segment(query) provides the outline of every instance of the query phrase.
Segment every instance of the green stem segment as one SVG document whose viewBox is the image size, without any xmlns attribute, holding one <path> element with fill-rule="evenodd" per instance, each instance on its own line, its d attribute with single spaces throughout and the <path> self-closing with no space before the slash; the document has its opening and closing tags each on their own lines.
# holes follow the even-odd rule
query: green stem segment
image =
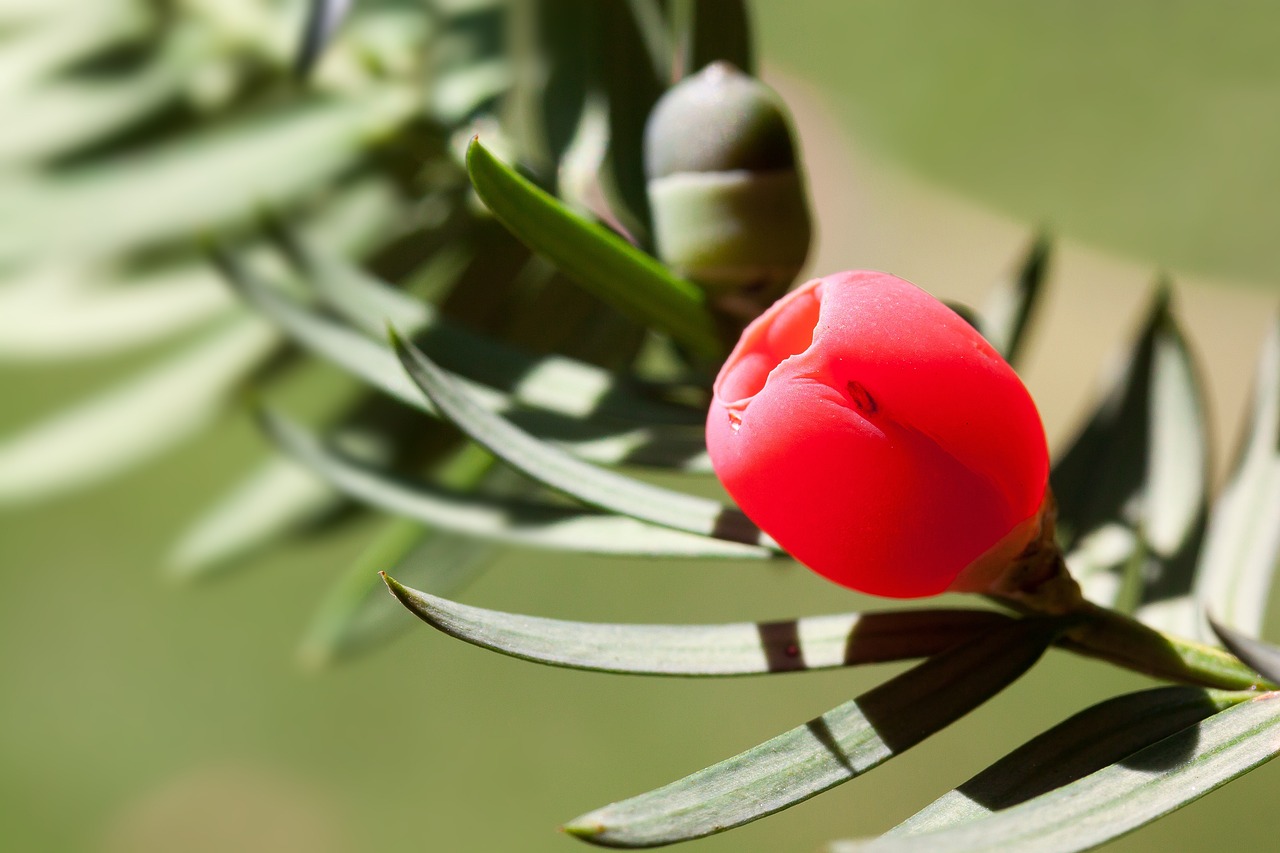
<svg viewBox="0 0 1280 853">
<path fill-rule="evenodd" d="M 1085 621 L 1065 632 L 1057 644 L 1074 652 L 1103 660 L 1165 680 L 1232 690 L 1276 689 L 1277 685 L 1261 676 L 1234 656 L 1218 648 L 1164 634 L 1127 616 L 1089 602 L 1083 602 L 1078 612 Z"/>
<path fill-rule="evenodd" d="M 1050 491 L 1044 504 L 1040 535 L 984 589 L 987 595 L 996 602 L 1027 615 L 1062 617 L 1070 622 L 1057 641 L 1058 646 L 1164 680 L 1227 690 L 1275 690 L 1278 686 L 1254 671 L 1237 657 L 1224 650 L 1166 634 L 1118 612 L 1087 601 L 1069 571 L 1055 537 L 1056 503 Z"/>
</svg>

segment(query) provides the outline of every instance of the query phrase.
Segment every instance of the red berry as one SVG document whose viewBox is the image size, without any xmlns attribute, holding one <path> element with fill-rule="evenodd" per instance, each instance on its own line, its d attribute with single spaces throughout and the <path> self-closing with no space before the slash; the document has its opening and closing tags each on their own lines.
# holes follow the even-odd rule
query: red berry
<svg viewBox="0 0 1280 853">
<path fill-rule="evenodd" d="M 707 423 L 707 444 L 716 474 L 745 513 L 799 561 L 839 584 L 867 593 L 904 598 L 937 594 L 947 590 L 981 590 L 1038 535 L 1049 467 L 1045 436 L 1035 405 L 1014 371 L 970 325 L 936 299 L 906 281 L 884 273 L 853 270 L 813 280 L 779 300 L 749 326 L 718 375 Z"/>
</svg>

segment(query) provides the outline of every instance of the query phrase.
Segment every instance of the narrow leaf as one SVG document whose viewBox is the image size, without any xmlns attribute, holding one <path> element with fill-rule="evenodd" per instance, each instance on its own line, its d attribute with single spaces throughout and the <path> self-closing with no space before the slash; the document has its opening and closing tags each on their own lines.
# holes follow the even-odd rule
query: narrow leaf
<svg viewBox="0 0 1280 853">
<path fill-rule="evenodd" d="M 642 45 L 648 60 L 649 69 L 654 78 L 665 80 L 671 74 L 672 52 L 671 35 L 659 0 L 626 0 L 637 46 Z"/>
<path fill-rule="evenodd" d="M 167 48 L 142 69 L 121 74 L 59 79 L 45 83 L 19 95 L 0 99 L 0 123 L 6 130 L 0 137 L 0 163 L 7 167 L 53 159 L 121 132 L 155 114 L 179 96 L 198 55 L 189 31 L 169 36 Z"/>
<path fill-rule="evenodd" d="M 322 300 L 347 319 L 366 332 L 381 335 L 389 321 L 413 334 L 433 325 L 445 323 L 430 306 L 392 285 L 365 272 L 342 255 L 285 222 L 276 220 L 270 223 L 272 235 L 292 261 L 299 266 Z"/>
<path fill-rule="evenodd" d="M 281 448 L 353 498 L 429 526 L 499 542 L 543 548 L 601 554 L 732 559 L 770 559 L 777 554 L 761 547 L 724 541 L 673 530 L 622 517 L 520 501 L 481 497 L 440 489 L 375 470 L 321 444 L 313 436 L 281 417 L 265 411 L 262 416 L 264 430 Z"/>
<path fill-rule="evenodd" d="M 936 656 L 854 700 L 750 750 L 655 791 L 585 814 L 566 825 L 565 830 L 595 844 L 618 847 L 658 846 L 717 833 L 784 809 L 872 769 L 955 721 L 1007 686 L 1036 662 L 1054 635 L 1053 623 L 1021 619 Z"/>
<path fill-rule="evenodd" d="M 1008 617 L 992 611 L 964 610 L 927 610 L 831 615 L 767 622 L 714 625 L 640 625 L 573 622 L 506 613 L 469 606 L 405 586 L 388 576 L 385 583 L 404 606 L 428 624 L 449 635 L 487 649 L 531 661 L 556 666 L 619 673 L 680 676 L 725 676 L 813 670 L 930 656 L 953 647 L 1008 621 Z"/>
<path fill-rule="evenodd" d="M 598 4 L 599 29 L 596 38 L 603 49 L 598 50 L 598 68 L 594 93 L 604 103 L 608 129 L 598 182 L 610 215 L 609 223 L 616 223 L 632 242 L 645 249 L 652 248 L 652 228 L 643 153 L 644 127 L 653 107 L 671 82 L 674 69 L 671 41 L 666 19 L 657 0 L 630 0 L 624 3 Z"/>
<path fill-rule="evenodd" d="M 510 394 L 524 405 L 562 412 L 577 419 L 594 414 L 629 421 L 702 425 L 706 413 L 645 398 L 636 386 L 602 368 L 576 359 L 553 354 L 535 356 L 455 324 L 428 305 L 367 274 L 319 242 L 296 230 L 281 226 L 277 236 L 287 235 L 288 250 L 329 304 L 340 305 L 347 315 L 382 338 L 389 322 L 412 330 L 420 347 L 447 368 Z M 308 311 L 297 301 L 269 287 L 233 255 L 222 254 L 224 269 L 232 282 L 251 300 L 285 327 L 302 331 L 305 325 L 299 314 Z M 391 372 L 403 374 L 398 366 Z M 397 381 L 407 386 L 402 375 Z"/>
<path fill-rule="evenodd" d="M 335 664 L 380 646 L 412 623 L 386 594 L 378 572 L 392 571 L 440 594 L 453 594 L 484 572 L 502 550 L 484 541 L 429 529 L 406 519 L 392 519 L 386 523 L 375 539 L 327 593 L 309 626 L 299 652 L 301 658 L 308 666 L 319 667 Z"/>
<path fill-rule="evenodd" d="M 887 853 L 923 851 L 930 853 L 965 853 L 969 851 L 1030 850 L 1063 853 L 1087 850 L 1128 833 L 1199 798 L 1270 759 L 1280 750 L 1280 693 L 1266 693 L 1243 702 L 1168 737 L 1122 760 L 1068 785 L 988 817 L 951 828 L 919 835 L 887 837 L 863 842 L 843 842 L 832 845 L 831 853 Z"/>
<path fill-rule="evenodd" d="M 1080 712 L 1028 742 L 888 832 L 889 836 L 914 835 L 982 818 L 1057 789 L 1127 757 L 1251 696 L 1244 692 L 1228 693 L 1191 687 L 1162 687 L 1112 698 Z"/>
<path fill-rule="evenodd" d="M 536 251 L 544 255 L 572 279 L 626 315 L 660 330 L 701 356 L 714 361 L 725 353 L 701 292 L 694 284 L 675 277 L 661 264 L 602 227 L 579 217 L 495 158 L 474 138 L 467 151 L 467 168 L 477 194 L 510 231 Z"/>
<path fill-rule="evenodd" d="M 600 386 L 589 380 L 597 374 L 581 374 L 569 360 L 548 358 L 526 366 L 529 373 L 503 376 L 511 391 L 532 408 L 524 408 L 502 391 L 467 381 L 467 388 L 483 406 L 509 413 L 513 419 L 547 437 L 557 439 L 587 458 L 607 464 L 630 463 L 677 467 L 691 471 L 710 470 L 699 428 L 659 425 L 629 428 L 610 421 L 598 422 L 583 415 L 621 397 L 608 385 Z M 215 259 L 246 300 L 283 329 L 293 340 L 392 397 L 428 413 L 436 413 L 429 399 L 407 376 L 392 350 L 341 324 L 314 313 L 289 296 L 269 286 L 235 256 L 221 251 Z M 495 350 L 474 347 L 454 356 L 470 355 L 478 366 L 489 358 L 502 356 Z M 445 343 L 458 340 L 446 332 L 441 332 Z"/>
<path fill-rule="evenodd" d="M 47 21 L 25 21 L 14 0 L 8 0 L 0 9 L 0 28 L 5 31 L 4 51 L 0 53 L 0 97 L 14 96 L 35 88 L 76 62 L 90 55 L 135 39 L 154 25 L 154 11 L 132 2 L 103 2 L 78 5 L 73 14 L 58 14 L 57 4 L 48 0 L 30 0 L 36 10 L 54 13 Z"/>
<path fill-rule="evenodd" d="M 1206 408 L 1198 371 L 1182 331 L 1170 312 L 1155 339 L 1152 360 L 1150 415 L 1151 420 L 1145 489 L 1143 496 L 1143 536 L 1160 555 L 1173 555 L 1203 527 L 1209 475 L 1209 447 Z"/>
<path fill-rule="evenodd" d="M 464 125 L 469 118 L 490 108 L 493 103 L 510 89 L 513 82 L 513 69 L 505 57 L 497 57 L 486 60 L 478 60 L 452 69 L 436 79 L 430 103 L 434 117 L 443 124 L 451 126 Z"/>
<path fill-rule="evenodd" d="M 13 276 L 0 289 L 0 358 L 40 359 L 75 358 L 136 348 L 173 336 L 231 310 L 236 301 L 225 281 L 202 252 L 180 252 L 168 263 L 138 269 L 131 266 L 57 263 L 35 265 Z M 353 181 L 298 228 L 299 237 L 325 243 L 334 252 L 361 252 L 388 224 L 398 208 L 385 186 L 374 180 Z M 246 244 L 242 255 L 256 262 L 276 260 L 264 244 L 256 241 Z"/>
<path fill-rule="evenodd" d="M 487 124 L 495 123 L 494 115 L 500 108 L 496 101 L 511 85 L 514 72 L 507 61 L 508 51 L 509 16 L 514 5 L 504 0 L 473 0 L 462 3 L 436 3 L 431 6 L 436 31 L 429 54 L 427 68 L 430 78 L 427 99 L 434 119 L 445 127 L 456 127 L 479 120 Z"/>
<path fill-rule="evenodd" d="M 13 262 L 35 258 L 101 256 L 206 231 L 228 223 L 251 220 L 264 205 L 284 205 L 349 170 L 374 137 L 395 126 L 417 106 L 413 93 L 391 88 L 375 97 L 349 101 L 314 101 L 248 118 L 193 138 L 131 151 L 125 155 L 35 178 L 7 181 L 0 196 L 0 218 L 8 224 L 0 237 L 0 261 Z"/>
<path fill-rule="evenodd" d="M 167 560 L 167 574 L 178 580 L 203 579 L 231 565 L 240 558 L 292 530 L 333 510 L 342 503 L 342 497 L 326 482 L 291 459 L 277 455 L 259 466 L 199 517 L 178 539 Z"/>
<path fill-rule="evenodd" d="M 596 467 L 536 439 L 499 416 L 484 409 L 413 345 L 405 342 L 392 332 L 392 344 L 407 373 L 445 416 L 479 444 L 517 470 L 543 484 L 594 507 L 679 530 L 772 548 L 778 547 L 740 511 L 715 501 L 654 486 Z"/>
<path fill-rule="evenodd" d="M 1183 333 L 1171 314 L 1155 343 L 1152 367 L 1151 425 L 1146 482 L 1143 497 L 1141 537 L 1150 557 L 1140 568 L 1140 589 L 1134 616 L 1161 631 L 1186 636 L 1195 635 L 1200 613 L 1194 599 L 1197 565 L 1208 517 L 1211 452 L 1206 404 L 1199 371 Z"/>
<path fill-rule="evenodd" d="M 1058 501 L 1061 528 L 1068 547 L 1097 530 L 1118 524 L 1133 530 L 1145 548 L 1142 561 L 1130 564 L 1134 575 L 1114 585 L 1118 594 L 1128 590 L 1128 600 L 1099 602 L 1161 620 L 1166 629 L 1192 612 L 1190 600 L 1196 557 L 1206 518 L 1209 450 L 1203 391 L 1191 353 L 1170 309 L 1167 286 L 1158 291 L 1142 331 L 1111 380 L 1107 392 L 1087 425 L 1055 464 L 1050 478 Z"/>
<path fill-rule="evenodd" d="M 1017 363 L 1042 293 L 1051 257 L 1052 245 L 1049 235 L 1042 233 L 1033 242 L 1022 261 L 1017 273 L 992 290 L 981 313 L 978 328 L 995 349 L 1011 364 Z"/>
<path fill-rule="evenodd" d="M 1065 557 L 1070 573 L 1078 580 L 1085 598 L 1108 607 L 1122 598 L 1122 586 L 1130 572 L 1130 565 L 1140 565 L 1145 558 L 1145 546 L 1132 528 L 1120 523 L 1114 523 L 1096 529 L 1076 540 L 1074 547 Z"/>
<path fill-rule="evenodd" d="M 1135 519 L 1125 516 L 1125 508 L 1141 491 L 1145 475 L 1148 434 L 1151 363 L 1155 337 L 1167 308 L 1168 293 L 1161 291 L 1156 295 L 1138 336 L 1121 360 L 1114 363 L 1104 383 L 1105 390 L 1089 421 L 1055 462 L 1051 477 L 1059 508 L 1060 525 L 1071 541 L 1117 519 L 1131 524 Z"/>
<path fill-rule="evenodd" d="M 1217 621 L 1210 615 L 1206 614 L 1206 618 L 1213 632 L 1228 650 L 1246 664 L 1274 683 L 1280 683 L 1280 648 L 1253 638 L 1241 632 L 1228 627 Z"/>
<path fill-rule="evenodd" d="M 558 169 L 579 125 L 586 97 L 591 55 L 599 42 L 594 39 L 593 25 L 599 12 L 589 0 L 540 0 L 540 2 L 514 4 L 511 9 L 512 61 L 517 71 L 511 98 L 515 138 L 521 142 L 520 162 L 530 169 L 540 186 L 553 188 L 558 182 Z"/>
<path fill-rule="evenodd" d="M 79 404 L 0 441 L 0 504 L 43 498 L 105 478 L 179 444 L 208 423 L 221 408 L 226 397 L 279 342 L 277 331 L 257 316 L 238 316 L 173 356 Z"/>
<path fill-rule="evenodd" d="M 89 267 L 41 267 L 29 269 L 0 289 L 0 358 L 20 360 L 76 359 L 141 347 L 184 332 L 234 308 L 234 299 L 214 270 L 202 259 L 192 260 L 152 273 L 105 272 Z"/>
<path fill-rule="evenodd" d="M 306 78 L 350 11 L 354 0 L 310 0 L 294 72 L 301 80 Z"/>
<path fill-rule="evenodd" d="M 1260 634 L 1273 577 L 1280 559 L 1280 325 L 1276 325 L 1267 339 L 1258 364 L 1248 430 L 1233 474 L 1214 507 L 1198 569 L 1196 597 L 1201 606 L 1218 615 L 1222 624 L 1255 636 Z"/>
<path fill-rule="evenodd" d="M 590 91 L 585 101 L 574 133 L 559 162 L 556 187 L 559 198 L 571 209 L 584 214 L 589 214 L 600 221 L 613 223 L 614 218 L 605 198 L 600 179 L 609 138 L 608 103 L 599 91 Z"/>
<path fill-rule="evenodd" d="M 428 528 L 411 519 L 393 518 L 384 522 L 373 541 L 324 597 L 309 626 L 298 653 L 305 664 L 316 667 L 332 664 L 369 652 L 387 642 L 413 623 L 386 593 L 378 573 L 390 568 L 441 594 L 454 594 L 483 573 L 502 549 L 483 540 Z M 432 466 L 433 475 L 441 485 L 461 491 L 481 490 L 507 495 L 506 482 L 527 483 L 496 464 L 493 457 L 474 445 L 457 446 L 456 438 L 449 437 L 447 429 L 432 431 L 453 445 L 449 454 Z"/>
<path fill-rule="evenodd" d="M 75 0 L 7 0 L 0 8 L 0 26 L 48 26 L 60 17 L 65 21 L 69 17 L 74 20 L 76 16 L 65 15 L 75 7 L 76 12 L 91 9 L 98 12 L 105 12 L 111 16 L 119 16 L 133 11 L 127 8 L 134 4 L 117 0 L 110 0 L 87 7 Z M 96 24 L 104 23 L 99 15 L 91 14 L 87 16 Z M 105 7 L 99 11 L 98 6 Z"/>
<path fill-rule="evenodd" d="M 727 61 L 746 74 L 754 75 L 755 67 L 749 10 L 744 0 L 678 0 L 672 7 L 678 35 L 682 76 L 688 76 L 717 61 Z"/>
</svg>

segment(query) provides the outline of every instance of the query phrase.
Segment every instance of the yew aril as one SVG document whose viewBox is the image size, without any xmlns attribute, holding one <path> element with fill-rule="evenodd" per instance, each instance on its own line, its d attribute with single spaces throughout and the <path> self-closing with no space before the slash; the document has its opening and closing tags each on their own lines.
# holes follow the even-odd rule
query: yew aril
<svg viewBox="0 0 1280 853">
<path fill-rule="evenodd" d="M 1035 404 L 1015 372 L 965 320 L 926 292 L 899 278 L 880 272 L 852 271 L 812 280 L 779 300 L 749 326 L 719 373 L 707 422 L 707 443 L 716 474 L 743 511 L 799 561 L 838 584 L 876 595 L 911 599 L 945 591 L 984 591 L 1040 533 L 1049 465 L 1045 435 Z"/>
</svg>

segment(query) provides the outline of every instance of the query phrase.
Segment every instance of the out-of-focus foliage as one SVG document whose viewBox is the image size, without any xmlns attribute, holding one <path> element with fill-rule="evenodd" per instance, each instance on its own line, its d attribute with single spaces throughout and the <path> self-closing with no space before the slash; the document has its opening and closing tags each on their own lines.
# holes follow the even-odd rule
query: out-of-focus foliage
<svg viewBox="0 0 1280 853">
<path fill-rule="evenodd" d="M 1073 851 L 1123 835 L 1251 769 L 1275 755 L 1274 650 L 1255 640 L 1279 545 L 1275 537 L 1275 341 L 1263 353 L 1251 426 L 1224 497 L 1213 501 L 1200 374 L 1164 289 L 1090 418 L 1054 468 L 1068 559 L 1092 600 L 1063 615 L 936 610 L 684 626 L 570 622 L 469 607 L 447 599 L 518 547 L 627 557 L 775 561 L 779 549 L 732 506 L 691 494 L 707 471 L 699 430 L 713 367 L 749 316 L 655 261 L 654 182 L 645 178 L 642 128 L 660 94 L 679 79 L 721 59 L 754 68 L 746 5 L 735 0 L 323 2 L 110 1 L 73 15 L 71 2 L 8 2 L 0 11 L 0 117 L 10 129 L 0 141 L 0 356 L 19 362 L 96 358 L 136 351 L 138 373 L 0 441 L 0 501 L 17 506 L 114 476 L 191 438 L 248 395 L 269 397 L 258 418 L 277 449 L 196 518 L 172 550 L 174 575 L 203 578 L 288 535 L 358 523 L 374 535 L 329 590 L 304 639 L 304 659 L 323 664 L 381 644 L 401 623 L 374 570 L 387 569 L 424 592 L 388 579 L 397 599 L 433 627 L 492 650 L 556 666 L 663 675 L 763 674 L 923 657 L 927 660 L 802 725 L 666 786 L 598 809 L 564 826 L 569 833 L 603 845 L 647 846 L 704 837 L 763 817 L 878 767 L 998 694 L 1056 645 L 1194 687 L 1132 694 L 1097 705 L 1044 732 L 871 847 L 972 850 L 994 838 Z M 1047 272 L 1048 241 L 1040 241 L 983 312 L 962 311 L 1011 361 L 1020 354 Z M 790 217 L 788 281 L 810 239 L 795 159 L 786 163 L 790 202 L 764 211 Z M 1232 654 L 1153 631 L 1195 632 L 1206 604 L 1228 624 L 1214 626 Z M 320 370 L 326 381 L 309 387 L 311 430 L 278 413 L 275 405 Z M 771 223 L 704 199 L 696 217 L 727 228 Z M 603 467 L 651 468 L 670 482 L 661 487 Z"/>
<path fill-rule="evenodd" d="M 647 244 L 650 227 L 640 139 L 652 103 L 677 77 L 724 58 L 751 66 L 746 10 L 740 3 L 684 4 L 668 18 L 659 3 L 599 4 L 585 0 L 316 3 L 111 0 L 75 23 L 68 4 L 8 4 L 2 14 L 14 75 L 1 105 L 17 128 L 0 152 L 6 227 L 1 234 L 0 356 L 29 361 L 152 353 L 149 366 L 86 399 L 0 438 L 0 499 L 13 505 L 50 498 L 109 479 L 194 438 L 245 393 L 286 393 L 312 371 L 317 354 L 368 384 L 337 381 L 307 403 L 322 427 L 348 435 L 345 447 L 362 460 L 415 470 L 447 494 L 491 491 L 536 498 L 442 426 L 420 426 L 411 410 L 432 407 L 406 379 L 380 337 L 390 322 L 443 362 L 497 386 L 503 408 L 591 460 L 706 470 L 697 427 L 703 390 L 680 371 L 703 372 L 721 352 L 721 335 L 698 290 L 625 241 Z M 265 458 L 178 536 L 169 560 L 175 578 L 207 577 L 312 524 L 347 524 L 370 512 L 285 457 Z M 339 582 L 308 636 L 306 658 L 328 661 L 384 632 L 368 623 L 387 618 L 385 595 L 372 574 Z M 594 242 L 569 239 L 549 263 L 508 234 L 473 197 L 464 166 L 465 140 L 478 131 L 492 150 L 519 163 L 519 175 L 473 144 L 471 174 L 500 217 L 521 216 L 532 228 L 621 229 L 608 252 L 580 252 Z M 428 547 L 442 585 L 480 571 L 466 542 L 393 519 L 371 548 L 390 567 Z M 611 376 L 642 353 L 651 375 L 675 381 L 666 390 Z M 546 197 L 547 209 L 532 218 L 499 201 L 512 193 Z M 650 319 L 697 355 L 696 364 L 644 332 Z M 612 289 L 583 292 L 567 276 L 593 284 L 604 276 Z M 689 554 L 690 543 L 645 546 Z M 225 278 L 238 283 L 246 305 L 227 290 Z"/>
</svg>

